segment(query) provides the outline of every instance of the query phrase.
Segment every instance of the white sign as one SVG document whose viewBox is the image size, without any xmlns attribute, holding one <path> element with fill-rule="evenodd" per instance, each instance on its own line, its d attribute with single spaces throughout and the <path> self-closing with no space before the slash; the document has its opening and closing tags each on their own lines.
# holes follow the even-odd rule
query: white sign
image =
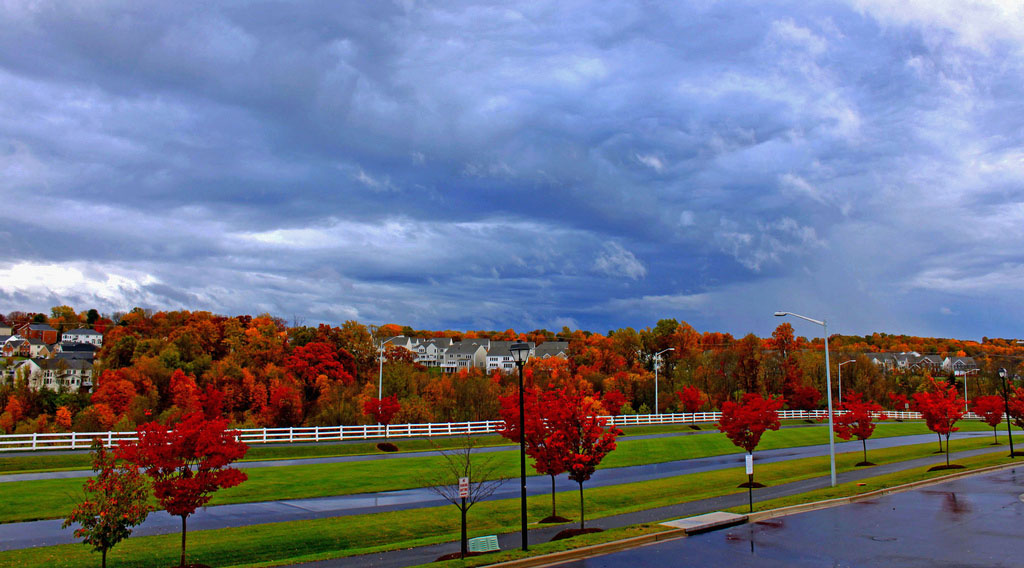
<svg viewBox="0 0 1024 568">
<path fill-rule="evenodd" d="M 459 480 L 459 498 L 465 498 L 469 497 L 469 477 L 461 477 Z"/>
<path fill-rule="evenodd" d="M 746 457 L 746 475 L 753 475 L 753 458 L 752 454 L 748 454 L 744 457 Z"/>
</svg>

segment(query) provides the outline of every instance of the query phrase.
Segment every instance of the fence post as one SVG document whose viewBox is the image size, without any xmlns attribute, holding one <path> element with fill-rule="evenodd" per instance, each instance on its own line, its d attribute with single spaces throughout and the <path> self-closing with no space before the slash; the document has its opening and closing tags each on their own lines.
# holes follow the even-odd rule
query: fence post
<svg viewBox="0 0 1024 568">
<path fill-rule="evenodd" d="M 112 442 L 113 436 L 113 432 L 109 431 L 107 433 L 107 446 L 108 448 L 113 446 Z"/>
<path fill-rule="evenodd" d="M 292 443 L 294 440 L 294 427 L 290 425 L 289 430 L 289 443 Z"/>
<path fill-rule="evenodd" d="M 75 449 L 76 445 L 76 434 L 73 430 L 71 433 L 71 449 Z"/>
<path fill-rule="evenodd" d="M 37 433 L 33 433 L 32 442 L 32 449 L 35 450 L 37 449 Z"/>
</svg>

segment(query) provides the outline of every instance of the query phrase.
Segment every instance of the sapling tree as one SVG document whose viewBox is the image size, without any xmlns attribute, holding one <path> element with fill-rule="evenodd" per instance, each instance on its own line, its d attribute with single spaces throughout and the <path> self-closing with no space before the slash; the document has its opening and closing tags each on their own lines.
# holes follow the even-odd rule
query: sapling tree
<svg viewBox="0 0 1024 568">
<path fill-rule="evenodd" d="M 401 405 L 398 400 L 397 393 L 382 399 L 374 398 L 368 399 L 364 404 L 363 410 L 365 415 L 369 416 L 378 423 L 385 426 L 385 435 L 387 431 L 386 427 L 390 424 L 394 417 L 401 409 Z"/>
<path fill-rule="evenodd" d="M 143 523 L 151 509 L 147 503 L 149 487 L 145 477 L 132 465 L 119 461 L 97 439 L 92 446 L 92 468 L 96 475 L 88 479 L 83 487 L 84 499 L 75 507 L 64 521 L 62 529 L 77 524 L 74 535 L 95 550 L 101 553 L 101 566 L 105 568 L 108 551 L 121 541 L 129 537 L 133 527 Z"/>
<path fill-rule="evenodd" d="M 970 411 L 981 417 L 983 421 L 993 428 L 994 445 L 998 444 L 997 427 L 1003 420 L 1005 409 L 1004 401 L 1001 396 L 993 395 L 976 396 L 970 403 Z"/>
<path fill-rule="evenodd" d="M 564 456 L 566 469 L 569 478 L 578 483 L 580 498 L 580 530 L 585 528 L 583 483 L 589 479 L 605 456 L 616 448 L 616 438 L 623 432 L 610 423 L 607 418 L 599 416 L 600 404 L 594 399 L 579 392 L 560 390 L 552 392 L 553 396 L 547 404 L 551 410 L 548 420 L 552 433 L 548 441 L 553 451 Z"/>
<path fill-rule="evenodd" d="M 927 427 L 941 437 L 946 437 L 946 467 L 950 468 L 949 457 L 949 440 L 952 433 L 960 429 L 954 425 L 963 417 L 965 402 L 959 395 L 955 386 L 936 382 L 931 380 L 931 391 L 927 392 L 915 393 L 913 399 L 918 411 L 922 413 L 925 419 Z"/>
<path fill-rule="evenodd" d="M 845 413 L 834 415 L 833 420 L 833 427 L 836 434 L 844 440 L 850 440 L 853 436 L 862 441 L 863 461 L 855 465 L 860 466 L 874 465 L 867 460 L 866 441 L 874 433 L 875 426 L 873 413 L 880 413 L 883 409 L 879 404 L 869 401 L 862 400 L 862 393 L 850 392 L 844 398 Z M 878 418 L 883 420 L 887 418 L 883 413 Z"/>
<path fill-rule="evenodd" d="M 236 486 L 248 479 L 245 473 L 227 466 L 245 455 L 249 446 L 239 440 L 237 431 L 227 430 L 227 420 L 222 418 L 209 419 L 201 411 L 188 414 L 171 428 L 154 421 L 138 428 L 138 441 L 121 445 L 118 450 L 118 455 L 139 467 L 151 478 L 153 492 L 161 507 L 171 515 L 182 517 L 182 532 L 180 565 L 185 567 L 187 517 L 194 513 L 198 507 L 206 505 L 217 490 Z"/>
<path fill-rule="evenodd" d="M 506 479 L 494 476 L 497 468 L 492 455 L 482 458 L 474 458 L 472 452 L 478 441 L 467 435 L 461 447 L 450 449 L 439 449 L 441 464 L 429 489 L 458 508 L 461 516 L 461 556 L 465 557 L 468 551 L 467 512 L 473 505 L 491 496 Z M 459 482 L 460 478 L 467 478 L 469 483 L 464 497 L 460 495 Z"/>
<path fill-rule="evenodd" d="M 519 426 L 519 399 L 517 394 L 499 397 L 500 407 L 500 416 L 504 423 L 498 430 L 499 434 L 516 443 L 520 443 L 520 432 L 525 430 L 526 440 L 526 452 L 533 460 L 533 467 L 538 473 L 550 476 L 551 484 L 552 514 L 540 522 L 563 522 L 567 520 L 557 515 L 556 492 L 556 477 L 566 472 L 566 457 L 562 448 L 549 443 L 553 432 L 553 422 L 548 419 L 549 415 L 557 410 L 558 398 L 562 395 L 557 391 L 549 391 L 542 394 L 530 386 L 524 390 L 524 400 L 526 424 L 524 429 Z"/>
<path fill-rule="evenodd" d="M 778 430 L 781 426 L 778 414 L 785 402 L 782 397 L 770 398 L 764 398 L 756 393 L 745 393 L 740 403 L 725 401 L 721 408 L 722 415 L 717 428 L 722 432 L 737 446 L 744 449 L 752 456 L 764 432 L 768 430 Z M 740 487 L 754 485 L 752 473 L 750 479 Z"/>
</svg>

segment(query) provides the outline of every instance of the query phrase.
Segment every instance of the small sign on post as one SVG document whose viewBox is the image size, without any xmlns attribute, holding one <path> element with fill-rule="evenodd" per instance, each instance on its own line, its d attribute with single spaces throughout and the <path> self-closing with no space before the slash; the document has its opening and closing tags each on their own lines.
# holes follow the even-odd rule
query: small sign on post
<svg viewBox="0 0 1024 568">
<path fill-rule="evenodd" d="M 459 498 L 469 498 L 469 477 L 460 477 L 459 480 Z"/>
<path fill-rule="evenodd" d="M 746 475 L 753 475 L 753 458 L 752 454 L 748 454 L 745 456 L 746 468 Z"/>
</svg>

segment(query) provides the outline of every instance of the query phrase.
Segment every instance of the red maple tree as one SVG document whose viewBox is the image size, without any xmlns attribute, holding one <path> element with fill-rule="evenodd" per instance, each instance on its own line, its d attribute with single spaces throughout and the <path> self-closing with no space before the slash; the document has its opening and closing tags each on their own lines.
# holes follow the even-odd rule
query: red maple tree
<svg viewBox="0 0 1024 568">
<path fill-rule="evenodd" d="M 869 401 L 862 400 L 862 393 L 850 392 L 846 395 L 844 402 L 845 413 L 834 415 L 833 420 L 833 427 L 836 434 L 844 440 L 850 440 L 851 437 L 855 437 L 862 442 L 864 460 L 856 466 L 874 465 L 867 461 L 866 446 L 866 440 L 871 437 L 875 429 L 873 413 L 882 412 L 882 408 L 879 404 Z M 878 417 L 883 420 L 887 417 L 883 414 Z"/>
<path fill-rule="evenodd" d="M 564 393 L 557 391 L 550 391 L 540 394 L 536 389 L 529 387 L 524 390 L 526 452 L 533 460 L 533 467 L 538 473 L 550 476 L 551 484 L 552 513 L 544 522 L 553 522 L 565 520 L 557 516 L 556 497 L 556 476 L 566 472 L 567 467 L 563 448 L 550 444 L 551 437 L 554 432 L 549 416 Z M 500 414 L 503 424 L 498 430 L 499 435 L 519 444 L 521 430 L 519 423 L 519 398 L 517 393 L 512 395 L 499 397 Z"/>
<path fill-rule="evenodd" d="M 676 394 L 684 411 L 688 413 L 694 414 L 700 410 L 707 401 L 707 397 L 696 387 L 691 385 L 685 387 L 680 391 L 676 391 Z M 691 424 L 695 423 L 695 416 L 691 416 Z"/>
<path fill-rule="evenodd" d="M 998 444 L 997 427 L 1003 420 L 1005 408 L 1004 400 L 1000 396 L 994 395 L 985 395 L 976 397 L 970 402 L 970 410 L 975 414 L 981 416 L 983 421 L 993 428 L 994 444 Z"/>
<path fill-rule="evenodd" d="M 148 423 L 138 428 L 138 441 L 120 445 L 117 455 L 141 468 L 151 479 L 154 494 L 163 509 L 173 516 L 179 516 L 182 520 L 181 566 L 185 566 L 187 517 L 209 502 L 213 493 L 220 489 L 236 486 L 247 479 L 246 473 L 227 466 L 245 455 L 249 447 L 239 440 L 237 431 L 227 430 L 227 419 L 207 419 L 201 411 L 187 415 L 171 429 L 157 422 Z"/>
<path fill-rule="evenodd" d="M 752 455 L 765 431 L 770 430 L 779 430 L 780 424 L 778 412 L 786 402 L 781 397 L 765 398 L 756 393 L 745 393 L 740 403 L 725 401 L 721 408 L 722 415 L 718 424 L 718 429 L 722 432 L 737 446 L 744 449 L 747 453 Z M 753 483 L 752 475 L 748 483 Z"/>
<path fill-rule="evenodd" d="M 607 417 L 598 416 L 600 406 L 594 399 L 578 391 L 557 390 L 552 392 L 552 398 L 544 402 L 549 408 L 548 422 L 552 432 L 547 442 L 554 454 L 562 456 L 569 478 L 578 483 L 580 496 L 580 529 L 585 529 L 583 484 L 590 478 L 604 457 L 616 447 L 616 438 L 623 433 L 613 425 L 609 425 Z"/>
<path fill-rule="evenodd" d="M 622 408 L 628 401 L 624 394 L 616 390 L 611 390 L 606 392 L 605 392 L 601 399 L 602 405 L 610 416 L 618 416 L 620 413 Z"/>
<path fill-rule="evenodd" d="M 922 414 L 926 422 L 927 427 L 941 437 L 946 437 L 946 467 L 949 468 L 949 440 L 952 433 L 960 429 L 954 425 L 963 417 L 965 402 L 959 395 L 955 386 L 941 383 L 931 380 L 931 392 L 914 393 L 913 398 L 915 409 Z"/>
<path fill-rule="evenodd" d="M 363 410 L 365 415 L 372 417 L 376 422 L 385 426 L 390 424 L 395 414 L 401 410 L 401 405 L 398 401 L 397 393 L 382 399 L 374 398 L 368 399 L 364 404 Z"/>
</svg>

